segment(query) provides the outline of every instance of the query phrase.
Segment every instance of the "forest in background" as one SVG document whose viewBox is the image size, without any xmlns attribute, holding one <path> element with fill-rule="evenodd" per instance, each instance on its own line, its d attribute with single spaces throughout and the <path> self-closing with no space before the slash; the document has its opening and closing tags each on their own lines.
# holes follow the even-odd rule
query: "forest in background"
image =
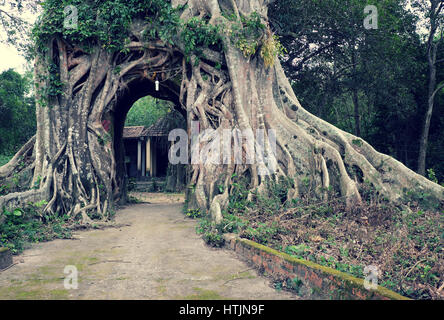
<svg viewBox="0 0 444 320">
<path fill-rule="evenodd" d="M 142 126 L 149 127 L 155 123 L 158 119 L 166 115 L 171 109 L 171 107 L 169 103 L 163 100 L 157 99 L 150 96 L 147 96 L 136 101 L 128 113 L 126 119 L 125 126 Z"/>
<path fill-rule="evenodd" d="M 430 1 L 411 1 L 416 13 L 406 9 L 406 1 L 364 1 L 369 4 L 375 4 L 378 9 L 378 29 L 365 29 L 362 22 L 367 15 L 360 9 L 363 1 L 307 0 L 295 1 L 283 0 L 274 3 L 269 10 L 272 24 L 288 52 L 282 63 L 287 75 L 292 81 L 293 88 L 302 105 L 312 113 L 342 129 L 363 138 L 380 152 L 391 155 L 413 170 L 417 170 L 421 135 L 428 104 L 429 69 L 427 56 L 430 32 L 420 23 L 420 14 L 430 19 L 430 14 L 424 6 Z M 444 178 L 444 92 L 442 88 L 435 96 L 433 114 L 431 120 L 427 150 L 426 167 L 431 176 L 442 182 Z M 442 33 L 442 20 L 437 28 L 432 40 L 436 47 L 436 84 L 444 81 L 444 41 Z"/>
<path fill-rule="evenodd" d="M 32 74 L 28 73 L 22 75 L 11 69 L 0 73 L 0 165 L 5 164 L 19 148 L 34 135 L 36 130 L 35 103 L 32 93 Z"/>
</svg>

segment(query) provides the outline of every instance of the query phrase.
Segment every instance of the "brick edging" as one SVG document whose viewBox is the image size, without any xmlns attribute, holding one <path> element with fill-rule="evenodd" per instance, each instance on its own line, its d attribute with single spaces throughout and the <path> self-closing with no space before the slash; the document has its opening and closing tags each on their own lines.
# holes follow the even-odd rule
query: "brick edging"
<svg viewBox="0 0 444 320">
<path fill-rule="evenodd" d="M 303 292 L 302 297 L 309 299 L 349 299 L 353 300 L 357 299 L 372 300 L 412 300 L 384 287 L 379 286 L 374 290 L 367 290 L 364 286 L 364 280 L 352 276 L 340 271 L 311 262 L 307 260 L 295 258 L 287 254 L 246 239 L 242 239 L 233 234 L 225 234 L 226 246 L 233 250 L 250 263 L 263 270 L 274 279 L 288 280 L 298 279 L 301 288 L 297 288 Z"/>
<path fill-rule="evenodd" d="M 6 268 L 10 267 L 13 263 L 12 254 L 9 249 L 4 247 L 0 247 L 0 270 L 6 269 Z"/>
</svg>

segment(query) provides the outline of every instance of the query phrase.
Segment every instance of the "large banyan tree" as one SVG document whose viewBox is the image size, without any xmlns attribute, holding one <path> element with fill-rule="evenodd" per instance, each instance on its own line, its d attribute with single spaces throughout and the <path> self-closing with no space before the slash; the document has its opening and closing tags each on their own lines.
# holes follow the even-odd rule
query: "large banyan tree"
<svg viewBox="0 0 444 320">
<path fill-rule="evenodd" d="M 62 213 L 89 222 L 91 215 L 106 217 L 118 201 L 125 201 L 126 186 L 122 132 L 127 112 L 135 101 L 147 95 L 172 101 L 187 119 L 189 139 L 199 137 L 198 146 L 214 159 L 218 146 L 216 136 L 222 137 L 225 131 L 263 133 L 262 138 L 254 133 L 253 140 L 230 138 L 228 146 L 238 151 L 230 153 L 231 161 L 211 162 L 194 162 L 188 166 L 188 204 L 211 213 L 217 220 L 232 191 L 232 178 L 241 176 L 245 178 L 251 191 L 267 193 L 267 181 L 285 178 L 289 180 L 287 199 L 300 197 L 307 180 L 313 187 L 314 196 L 323 200 L 332 195 L 345 198 L 349 207 L 362 202 L 360 183 L 365 181 L 392 203 L 402 204 L 404 190 L 419 190 L 441 202 L 444 197 L 444 188 L 415 173 L 393 158 L 378 152 L 363 140 L 339 129 L 306 111 L 300 104 L 279 62 L 279 55 L 286 54 L 267 22 L 267 6 L 271 0 L 48 0 L 43 3 L 43 12 L 34 29 L 36 99 L 37 103 L 37 133 L 15 156 L 9 163 L 0 168 L 0 181 L 19 176 L 28 176 L 27 190 L 18 189 L 0 197 L 0 207 L 11 208 L 40 201 L 46 214 Z M 246 159 L 259 148 L 272 165 Z M 233 161 L 237 157 L 244 161 Z"/>
</svg>

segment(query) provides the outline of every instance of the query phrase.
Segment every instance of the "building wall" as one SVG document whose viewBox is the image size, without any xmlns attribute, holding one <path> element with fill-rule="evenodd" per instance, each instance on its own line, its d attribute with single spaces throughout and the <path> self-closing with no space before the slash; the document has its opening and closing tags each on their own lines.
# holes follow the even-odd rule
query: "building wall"
<svg viewBox="0 0 444 320">
<path fill-rule="evenodd" d="M 145 140 L 146 141 L 141 141 L 141 154 L 142 168 L 145 163 L 146 172 L 145 176 L 166 177 L 169 160 L 168 159 L 169 142 L 167 137 L 152 137 Z M 138 143 L 141 138 L 134 138 L 130 139 L 124 139 L 124 144 L 126 161 L 129 159 L 129 162 L 126 162 L 126 166 L 127 173 L 130 178 L 139 178 L 142 174 L 142 169 L 138 171 Z"/>
<path fill-rule="evenodd" d="M 124 142 L 125 153 L 126 159 L 130 158 L 130 163 L 126 162 L 126 165 L 127 173 L 130 178 L 134 178 L 138 177 L 137 164 L 137 155 L 138 143 L 138 139 L 125 139 Z"/>
</svg>

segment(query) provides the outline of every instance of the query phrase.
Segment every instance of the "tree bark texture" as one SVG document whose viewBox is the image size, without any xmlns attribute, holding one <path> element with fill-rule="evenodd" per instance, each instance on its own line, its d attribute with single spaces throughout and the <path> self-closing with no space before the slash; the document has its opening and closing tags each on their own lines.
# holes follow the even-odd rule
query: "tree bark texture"
<svg viewBox="0 0 444 320">
<path fill-rule="evenodd" d="M 444 41 L 443 35 L 441 30 L 441 38 L 438 42 L 434 39 L 439 27 L 439 17 L 443 8 L 443 4 L 438 1 L 432 0 L 429 14 L 430 24 L 430 30 L 427 45 L 427 61 L 429 70 L 428 79 L 428 90 L 427 111 L 424 120 L 420 142 L 418 161 L 418 167 L 417 172 L 424 176 L 426 173 L 426 159 L 430 126 L 433 112 L 435 97 L 438 92 L 444 87 L 444 83 L 442 83 L 437 87 L 436 79 L 437 73 L 437 54 L 439 43 Z"/>
<path fill-rule="evenodd" d="M 417 174 L 392 157 L 379 153 L 363 140 L 339 129 L 306 111 L 299 103 L 277 57 L 273 65 L 267 67 L 259 53 L 247 59 L 225 36 L 223 52 L 204 49 L 204 58 L 195 63 L 195 56 L 187 60 L 183 53 L 183 43 L 166 44 L 161 41 L 143 42 L 141 33 L 145 26 L 142 22 L 133 22 L 128 52 L 111 53 L 97 46 L 89 54 L 57 37 L 50 42 L 47 56 L 58 66 L 61 79 L 65 85 L 61 94 L 49 101 L 49 106 L 37 106 L 37 133 L 8 164 L 0 168 L 0 179 L 8 179 L 17 169 L 19 161 L 26 155 L 33 155 L 28 162 L 33 171 L 33 178 L 28 190 L 0 197 L 0 207 L 12 207 L 42 200 L 47 202 L 43 210 L 49 214 L 67 214 L 88 224 L 93 216 L 106 218 L 119 200 L 124 199 L 126 186 L 122 135 L 126 114 L 134 102 L 146 95 L 173 101 L 188 120 L 188 130 L 191 135 L 191 121 L 199 122 L 200 149 L 211 148 L 216 142 L 204 136 L 207 128 L 222 136 L 224 130 L 265 130 L 265 141 L 269 139 L 267 131 L 273 129 L 276 135 L 276 170 L 269 175 L 261 175 L 268 167 L 257 163 L 193 164 L 188 166 L 188 204 L 210 213 L 217 221 L 228 202 L 234 175 L 247 177 L 249 189 L 265 193 L 267 179 L 291 178 L 295 181 L 288 191 L 288 199 L 300 197 L 308 179 L 315 195 L 320 199 L 327 198 L 326 189 L 332 189 L 351 206 L 361 203 L 360 185 L 365 179 L 390 201 L 400 202 L 404 188 L 426 190 L 441 202 L 444 188 Z M 206 1 L 190 0 L 188 8 L 181 14 L 184 20 L 197 16 L 210 15 L 212 24 L 222 20 L 221 8 L 230 8 L 240 16 L 258 12 L 267 21 L 267 1 L 257 0 Z M 44 60 L 36 62 L 36 74 L 45 74 L 47 69 Z M 160 91 L 155 90 L 154 73 L 162 75 Z M 266 142 L 264 146 L 266 156 L 271 156 L 271 146 Z M 246 157 L 248 145 L 242 145 L 242 159 Z M 173 1 L 176 5 L 187 1 Z M 252 148 L 259 148 L 256 140 Z"/>
</svg>

